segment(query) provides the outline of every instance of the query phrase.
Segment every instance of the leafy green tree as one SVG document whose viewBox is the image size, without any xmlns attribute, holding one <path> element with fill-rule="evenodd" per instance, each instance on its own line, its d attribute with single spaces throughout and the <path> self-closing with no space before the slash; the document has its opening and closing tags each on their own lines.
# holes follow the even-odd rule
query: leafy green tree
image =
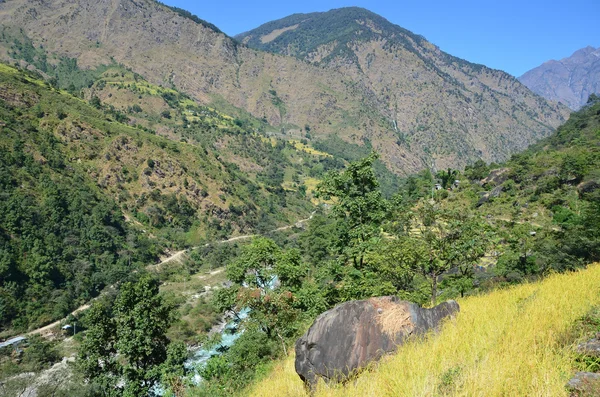
<svg viewBox="0 0 600 397">
<path fill-rule="evenodd" d="M 173 319 L 172 306 L 166 303 L 158 293 L 159 283 L 149 276 L 142 276 L 138 282 L 123 284 L 112 308 L 102 303 L 95 303 L 87 315 L 86 322 L 89 328 L 86 333 L 79 352 L 79 367 L 87 379 L 101 386 L 105 393 L 134 397 L 147 396 L 153 392 L 153 387 L 160 381 L 164 374 L 182 373 L 182 365 L 185 358 L 185 348 L 169 341 L 165 334 Z"/>
<path fill-rule="evenodd" d="M 387 213 L 387 202 L 383 196 L 373 169 L 373 162 L 378 159 L 378 153 L 372 152 L 368 157 L 352 163 L 344 170 L 340 172 L 333 171 L 328 173 L 322 182 L 317 188 L 317 196 L 333 201 L 332 212 L 337 219 L 341 233 L 338 242 L 338 252 L 342 254 L 344 262 L 350 261 L 354 267 L 359 269 L 363 267 L 365 254 L 381 233 L 381 224 Z"/>
<path fill-rule="evenodd" d="M 244 248 L 239 258 L 227 267 L 227 274 L 230 280 L 236 284 L 231 290 L 222 293 L 217 297 L 218 301 L 217 305 L 222 308 L 228 307 L 231 311 L 233 291 L 237 286 L 237 292 L 235 299 L 238 310 L 245 307 L 250 308 L 250 322 L 254 324 L 269 337 L 276 337 L 281 340 L 284 352 L 286 348 L 284 338 L 293 333 L 298 312 L 293 303 L 295 298 L 291 291 L 301 288 L 307 269 L 302 262 L 300 254 L 298 250 L 283 251 L 270 239 L 260 237 L 253 240 L 251 244 Z M 276 276 L 280 285 L 276 287 L 273 283 Z"/>
<path fill-rule="evenodd" d="M 218 312 L 222 313 L 226 313 L 230 312 L 239 320 L 238 302 L 237 300 L 238 286 L 231 286 L 233 287 L 219 289 L 214 293 L 213 298 L 213 304 Z"/>
<path fill-rule="evenodd" d="M 464 175 L 471 180 L 479 180 L 483 179 L 488 175 L 490 170 L 489 167 L 483 160 L 479 159 L 473 164 L 465 167 Z"/>
<path fill-rule="evenodd" d="M 403 239 L 403 261 L 417 273 L 429 280 L 431 291 L 431 304 L 435 306 L 438 293 L 438 282 L 441 275 L 453 269 L 464 269 L 472 266 L 484 255 L 487 244 L 487 239 L 485 235 L 483 226 L 476 219 L 465 214 L 455 213 L 439 209 L 428 203 L 424 203 L 416 212 L 415 222 L 419 231 L 412 234 Z M 472 274 L 465 270 L 464 274 Z"/>
<path fill-rule="evenodd" d="M 101 101 L 98 96 L 94 95 L 91 99 L 89 104 L 98 109 L 99 109 L 103 106 L 102 105 Z"/>
<path fill-rule="evenodd" d="M 275 275 L 275 266 L 278 259 L 281 254 L 281 250 L 272 240 L 262 237 L 254 238 L 250 245 L 244 247 L 241 255 L 233 262 L 228 265 L 226 272 L 229 280 L 239 285 L 245 284 L 251 287 L 255 287 L 265 291 L 268 289 L 270 283 Z"/>
<path fill-rule="evenodd" d="M 446 171 L 444 170 L 439 171 L 436 175 L 436 177 L 440 179 L 442 187 L 445 189 L 449 188 L 454 182 L 458 176 L 458 174 L 459 174 L 457 170 L 453 170 L 449 167 Z"/>
</svg>

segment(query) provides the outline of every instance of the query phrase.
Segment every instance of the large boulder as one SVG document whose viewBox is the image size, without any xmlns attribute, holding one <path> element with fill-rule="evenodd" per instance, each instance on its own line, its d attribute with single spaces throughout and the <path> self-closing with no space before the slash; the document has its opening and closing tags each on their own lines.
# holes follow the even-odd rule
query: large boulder
<svg viewBox="0 0 600 397">
<path fill-rule="evenodd" d="M 410 336 L 423 334 L 438 327 L 443 319 L 458 312 L 460 307 L 456 301 L 447 301 L 431 309 L 425 309 L 411 302 L 403 301 L 393 296 L 386 296 L 357 301 L 349 301 L 321 314 L 309 329 L 296 343 L 296 352 L 295 369 L 302 380 L 309 386 L 314 386 L 319 378 L 329 381 L 341 382 L 373 361 L 381 358 L 384 354 L 392 352 Z"/>
</svg>

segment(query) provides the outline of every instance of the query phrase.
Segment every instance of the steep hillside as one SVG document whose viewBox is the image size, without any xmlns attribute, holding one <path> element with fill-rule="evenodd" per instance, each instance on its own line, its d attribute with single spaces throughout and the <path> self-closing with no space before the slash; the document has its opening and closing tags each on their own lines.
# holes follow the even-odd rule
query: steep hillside
<svg viewBox="0 0 600 397">
<path fill-rule="evenodd" d="M 374 99 L 380 112 L 386 115 L 401 142 L 405 141 L 415 151 L 419 146 L 429 153 L 439 167 L 463 165 L 466 159 L 482 158 L 488 161 L 497 161 L 505 157 L 505 153 L 518 151 L 550 132 L 567 115 L 566 108 L 549 103 L 534 95 L 509 74 L 462 60 L 445 53 L 422 37 L 389 22 L 380 16 L 360 8 L 342 8 L 323 13 L 298 14 L 269 23 L 236 37 L 251 47 L 293 56 L 351 77 L 367 97 Z"/>
<path fill-rule="evenodd" d="M 21 32 L 31 39 L 35 48 L 43 47 L 50 54 L 77 59 L 79 67 L 86 69 L 117 62 L 125 65 L 155 85 L 172 86 L 198 100 L 221 110 L 233 107 L 243 110 L 289 134 L 306 135 L 316 140 L 335 133 L 340 137 L 337 142 L 371 146 L 382 153 L 384 162 L 396 173 L 403 174 L 417 171 L 435 161 L 438 166 L 463 165 L 480 157 L 488 161 L 501 160 L 551 132 L 566 116 L 565 110 L 535 96 L 506 74 L 462 61 L 447 55 L 420 37 L 411 34 L 363 10 L 347 9 L 345 20 L 359 20 L 350 25 L 354 33 L 344 36 L 336 30 L 329 37 L 333 41 L 320 45 L 305 58 L 315 63 L 324 59 L 329 66 L 325 68 L 290 57 L 253 50 L 232 40 L 197 18 L 151 1 L 116 0 L 109 2 L 62 0 L 41 3 L 33 0 L 12 0 L 0 3 L 0 23 L 4 28 L 4 48 L 0 53 L 4 58 L 28 61 L 14 50 L 14 32 Z M 299 28 L 274 36 L 273 42 L 304 30 Z M 277 29 L 289 28 L 297 23 L 290 23 Z M 340 53 L 332 52 L 334 48 L 346 48 Z M 48 63 L 57 63 L 56 58 L 49 57 Z M 361 33 L 366 40 L 354 40 Z"/>
<path fill-rule="evenodd" d="M 589 95 L 600 93 L 600 49 L 589 46 L 575 52 L 569 57 L 558 60 L 550 60 L 522 75 L 519 80 L 534 92 L 549 100 L 563 103 L 575 110 L 586 104 Z"/>
<path fill-rule="evenodd" d="M 483 395 L 487 396 L 526 395 L 569 396 L 565 386 L 574 373 L 575 356 L 572 346 L 580 335 L 570 329 L 595 306 L 600 305 L 600 265 L 596 264 L 585 270 L 573 273 L 552 276 L 542 282 L 524 285 L 470 298 L 459 300 L 461 310 L 455 321 L 448 321 L 440 332 L 430 335 L 422 340 L 414 340 L 399 349 L 397 353 L 383 359 L 381 363 L 345 385 L 335 386 L 320 385 L 315 396 L 410 396 L 421 395 L 470 396 Z M 295 371 L 292 354 L 261 382 L 246 394 L 253 396 L 309 396 Z"/>
<path fill-rule="evenodd" d="M 10 327 L 22 329 L 61 317 L 78 304 L 98 293 L 104 286 L 126 278 L 128 274 L 157 260 L 162 253 L 171 249 L 274 228 L 306 217 L 313 209 L 307 189 L 324 170 L 344 166 L 323 154 L 275 140 L 268 140 L 253 133 L 243 126 L 260 121 L 237 119 L 198 105 L 175 90 L 154 86 L 119 65 L 109 66 L 86 91 L 90 103 L 50 86 L 35 75 L 0 64 L 1 195 L 6 198 L 0 205 L 0 332 Z"/>
</svg>

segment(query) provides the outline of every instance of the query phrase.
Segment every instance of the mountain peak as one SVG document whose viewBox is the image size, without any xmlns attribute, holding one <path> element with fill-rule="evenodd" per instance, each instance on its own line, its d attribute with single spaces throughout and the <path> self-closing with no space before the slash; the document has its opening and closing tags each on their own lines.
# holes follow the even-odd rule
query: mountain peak
<svg viewBox="0 0 600 397">
<path fill-rule="evenodd" d="M 335 42 L 334 48 L 344 53 L 347 43 L 354 41 L 363 41 L 384 39 L 388 40 L 409 41 L 420 43 L 426 39 L 388 21 L 383 17 L 369 10 L 359 7 L 345 7 L 322 12 L 303 14 L 294 14 L 284 18 L 266 23 L 253 30 L 237 35 L 236 38 L 253 48 L 304 58 L 312 52 L 318 51 L 321 46 L 328 45 Z"/>
<path fill-rule="evenodd" d="M 588 46 L 575 51 L 571 56 L 558 60 L 550 60 L 522 75 L 519 80 L 533 91 L 546 98 L 555 101 L 559 101 L 566 104 L 572 109 L 576 110 L 585 105 L 590 94 L 595 93 L 600 93 L 600 48 Z"/>
</svg>

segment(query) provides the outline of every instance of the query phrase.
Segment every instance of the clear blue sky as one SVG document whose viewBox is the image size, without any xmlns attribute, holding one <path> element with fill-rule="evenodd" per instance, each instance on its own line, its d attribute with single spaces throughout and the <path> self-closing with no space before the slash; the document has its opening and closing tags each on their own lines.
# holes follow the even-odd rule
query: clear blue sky
<svg viewBox="0 0 600 397">
<path fill-rule="evenodd" d="M 568 1 L 546 0 L 477 0 L 386 1 L 378 0 L 306 0 L 302 1 L 270 0 L 237 0 L 217 1 L 163 0 L 167 4 L 186 9 L 199 17 L 212 23 L 231 36 L 255 28 L 266 22 L 295 13 L 305 13 L 349 6 L 360 6 L 379 14 L 394 23 L 421 35 L 450 54 L 519 76 L 528 70 L 550 59 L 559 59 L 569 56 L 575 51 L 589 45 L 600 48 L 600 0 L 572 0 Z"/>
</svg>

